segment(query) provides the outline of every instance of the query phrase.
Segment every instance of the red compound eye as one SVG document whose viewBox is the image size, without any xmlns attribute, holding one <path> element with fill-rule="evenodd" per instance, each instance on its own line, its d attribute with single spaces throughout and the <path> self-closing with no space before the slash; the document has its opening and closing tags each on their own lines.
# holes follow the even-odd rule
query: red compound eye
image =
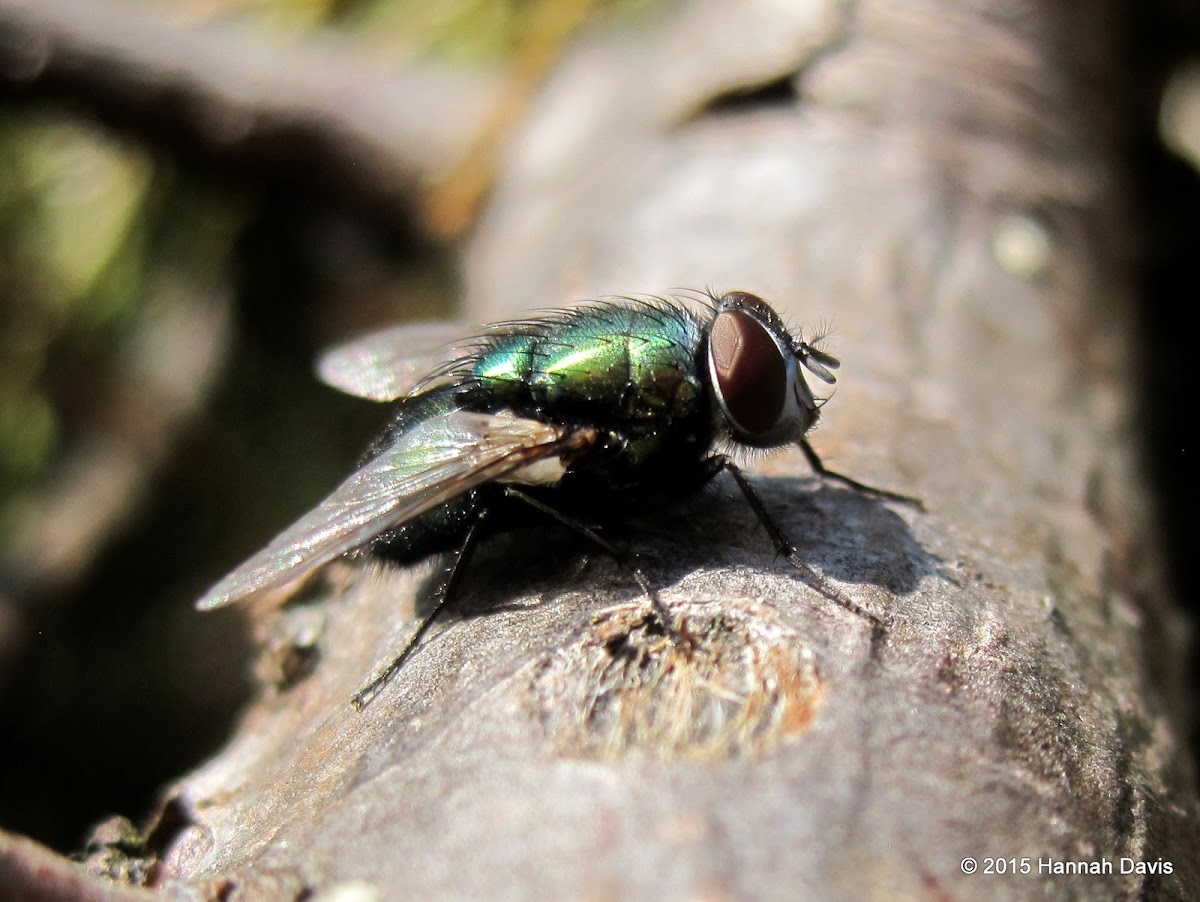
<svg viewBox="0 0 1200 902">
<path fill-rule="evenodd" d="M 726 412 L 740 430 L 751 435 L 764 433 L 776 425 L 784 409 L 787 386 L 787 366 L 771 333 L 757 320 L 742 310 L 724 310 L 715 317 L 710 333 L 710 356 L 718 394 Z"/>
</svg>

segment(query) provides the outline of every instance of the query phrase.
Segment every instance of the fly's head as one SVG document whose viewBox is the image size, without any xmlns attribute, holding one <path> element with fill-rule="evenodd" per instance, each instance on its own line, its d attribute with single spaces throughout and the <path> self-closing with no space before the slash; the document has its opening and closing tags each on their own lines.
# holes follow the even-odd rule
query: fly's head
<svg viewBox="0 0 1200 902">
<path fill-rule="evenodd" d="M 832 371 L 839 366 L 838 360 L 791 335 L 777 313 L 761 298 L 746 292 L 729 292 L 715 300 L 716 313 L 709 328 L 706 354 L 709 377 L 722 427 L 734 442 L 756 448 L 769 448 L 799 441 L 817 422 L 820 404 L 805 381 L 804 369 L 828 385 L 836 382 Z"/>
</svg>

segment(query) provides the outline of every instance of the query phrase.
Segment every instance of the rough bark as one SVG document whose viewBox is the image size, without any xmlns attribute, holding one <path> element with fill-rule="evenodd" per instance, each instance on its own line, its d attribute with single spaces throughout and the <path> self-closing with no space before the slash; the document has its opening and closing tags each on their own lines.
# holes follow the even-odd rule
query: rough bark
<svg viewBox="0 0 1200 902">
<path fill-rule="evenodd" d="M 216 893 L 238 886 L 251 896 L 364 882 L 384 896 L 749 896 L 951 898 L 1185 897 L 1200 881 L 1196 801 L 1179 712 L 1178 650 L 1130 438 L 1129 327 L 1133 299 L 1109 104 L 1111 4 L 1070 13 L 1053 2 L 683 4 L 649 35 L 594 37 L 580 45 L 552 79 L 512 150 L 469 257 L 468 300 L 481 319 L 591 295 L 709 284 L 763 293 L 799 323 L 832 320 L 843 377 L 814 443 L 835 469 L 924 498 L 924 515 L 815 481 L 797 452 L 754 466 L 764 498 L 814 567 L 887 624 L 887 638 L 873 646 L 866 623 L 813 593 L 774 553 L 743 503 L 725 486 L 630 528 L 630 541 L 663 599 L 697 639 L 690 652 L 662 640 L 626 572 L 551 531 L 494 542 L 471 569 L 460 604 L 364 713 L 351 711 L 348 698 L 403 645 L 432 571 L 336 567 L 318 592 L 283 609 L 257 607 L 264 691 L 221 754 L 168 790 L 166 810 L 181 825 L 155 873 L 159 886 Z M 1060 876 L 1040 871 L 1043 861 L 1109 860 L 1117 874 Z M 1032 874 L 984 875 L 986 858 L 1029 859 Z M 1122 859 L 1171 865 L 1171 874 L 1119 873 Z"/>
</svg>

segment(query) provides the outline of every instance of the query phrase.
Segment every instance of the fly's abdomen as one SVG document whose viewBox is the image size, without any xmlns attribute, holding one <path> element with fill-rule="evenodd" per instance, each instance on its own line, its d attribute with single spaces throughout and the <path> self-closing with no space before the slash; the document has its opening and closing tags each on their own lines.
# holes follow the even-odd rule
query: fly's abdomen
<svg viewBox="0 0 1200 902">
<path fill-rule="evenodd" d="M 481 507 L 481 491 L 468 492 L 380 535 L 367 548 L 375 556 L 403 564 L 413 563 L 434 554 L 449 551 L 458 548 Z"/>
</svg>

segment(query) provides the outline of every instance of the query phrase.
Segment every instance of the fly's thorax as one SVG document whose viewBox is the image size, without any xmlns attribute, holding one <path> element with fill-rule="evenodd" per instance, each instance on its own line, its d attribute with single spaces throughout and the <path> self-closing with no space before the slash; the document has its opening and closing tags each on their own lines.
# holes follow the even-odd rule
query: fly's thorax
<svg viewBox="0 0 1200 902">
<path fill-rule="evenodd" d="M 644 494 L 652 485 L 674 483 L 679 472 L 690 474 L 712 445 L 713 436 L 707 382 L 703 369 L 704 319 L 683 302 L 631 300 L 583 305 L 515 324 L 487 336 L 459 389 L 459 405 L 484 411 L 506 408 L 521 416 L 563 426 L 594 428 L 601 439 L 575 459 L 562 461 L 566 469 L 561 474 L 549 463 L 526 475 L 529 483 L 591 496 L 624 491 Z"/>
<path fill-rule="evenodd" d="M 717 431 L 739 444 L 762 448 L 775 447 L 799 441 L 815 424 L 819 416 L 819 406 L 803 375 L 805 367 L 824 381 L 834 382 L 829 370 L 837 367 L 837 361 L 792 336 L 774 310 L 759 297 L 745 292 L 729 292 L 718 299 L 707 334 L 706 364 L 712 390 Z"/>
<path fill-rule="evenodd" d="M 495 401 L 527 415 L 554 420 L 594 423 L 603 428 L 622 429 L 631 424 L 643 424 L 657 428 L 670 428 L 673 422 L 688 422 L 706 415 L 707 404 L 697 355 L 703 339 L 703 328 L 696 316 L 686 306 L 632 302 L 584 305 L 524 324 L 513 330 L 488 337 L 487 344 L 473 364 L 470 379 Z"/>
</svg>

